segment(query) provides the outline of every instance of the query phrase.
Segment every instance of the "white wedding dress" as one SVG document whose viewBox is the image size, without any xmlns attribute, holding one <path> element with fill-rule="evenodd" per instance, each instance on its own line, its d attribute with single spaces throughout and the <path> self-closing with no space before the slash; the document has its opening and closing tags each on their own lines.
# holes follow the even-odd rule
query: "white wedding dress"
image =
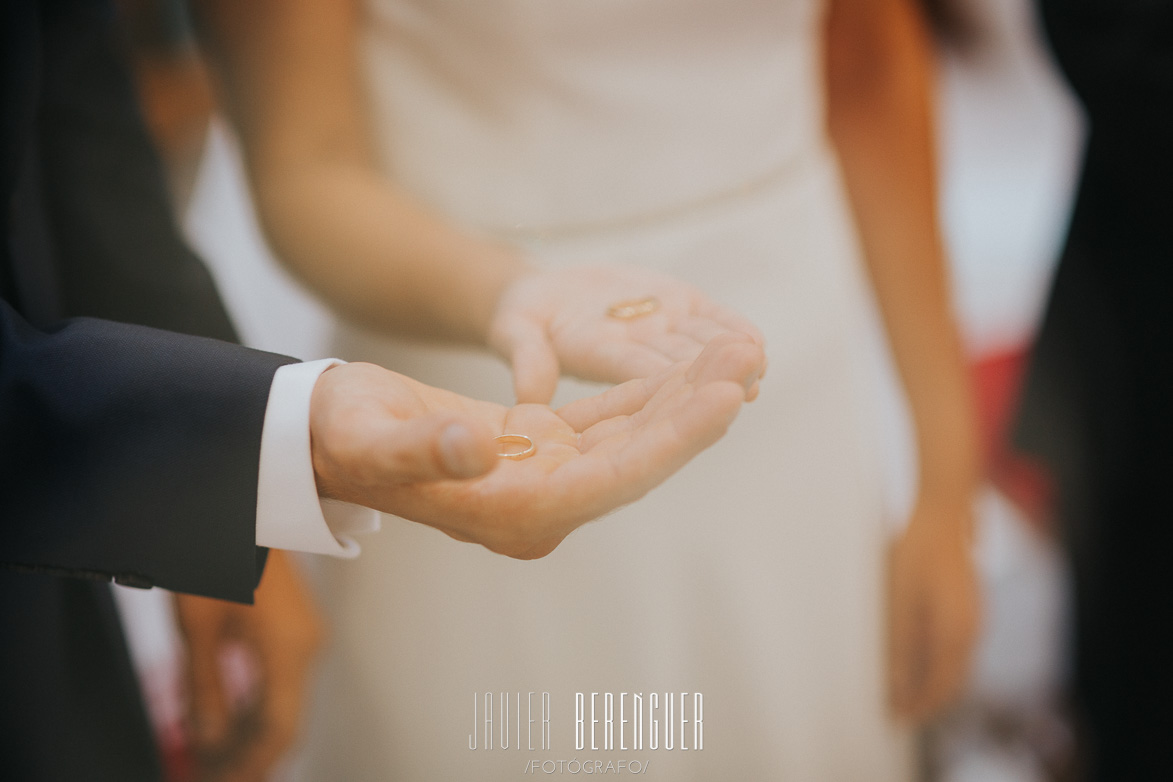
<svg viewBox="0 0 1173 782">
<path fill-rule="evenodd" d="M 388 518 L 381 533 L 365 538 L 359 560 L 329 563 L 323 575 L 334 640 L 318 707 L 308 776 L 312 779 L 467 782 L 521 779 L 531 760 L 651 760 L 643 778 L 671 781 L 881 782 L 912 779 L 911 740 L 885 716 L 882 671 L 882 566 L 884 542 L 878 438 L 864 353 L 870 302 L 839 173 L 824 134 L 820 60 L 822 7 L 814 0 L 375 0 L 368 4 L 362 53 L 385 171 L 401 186 L 460 225 L 517 244 L 539 265 L 636 264 L 677 275 L 752 318 L 767 334 L 770 366 L 758 401 L 746 407 L 725 438 L 644 499 L 572 534 L 552 555 L 535 562 L 512 561 L 414 524 Z M 574 743 L 574 694 L 703 692 L 704 750 L 576 750 Z M 375 361 L 427 382 L 474 396 L 511 402 L 509 372 L 498 359 L 466 352 L 400 344 L 339 330 L 335 347 L 342 357 Z M 468 749 L 475 693 L 550 692 L 552 750 L 507 749 Z M 560 399 L 583 393 L 586 384 L 564 383 Z"/>
</svg>

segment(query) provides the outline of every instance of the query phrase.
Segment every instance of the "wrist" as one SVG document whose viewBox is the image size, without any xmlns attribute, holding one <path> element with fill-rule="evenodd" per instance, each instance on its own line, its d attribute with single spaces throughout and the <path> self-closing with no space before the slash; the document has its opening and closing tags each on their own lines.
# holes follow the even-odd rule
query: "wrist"
<svg viewBox="0 0 1173 782">
<path fill-rule="evenodd" d="M 943 540 L 958 538 L 965 541 L 972 541 L 974 532 L 973 503 L 976 487 L 968 487 L 958 482 L 951 482 L 947 484 L 933 483 L 919 487 L 913 513 L 909 521 L 908 529 Z"/>
<path fill-rule="evenodd" d="M 918 491 L 922 499 L 937 506 L 969 508 L 983 477 L 983 468 L 976 429 L 966 408 L 957 403 L 946 414 L 938 415 L 932 424 L 918 425 Z"/>
<path fill-rule="evenodd" d="M 311 465 L 318 494 L 323 499 L 345 499 L 341 494 L 341 486 L 338 478 L 340 471 L 332 447 L 333 438 L 330 433 L 334 417 L 332 413 L 335 382 L 339 376 L 335 370 L 343 364 L 326 369 L 319 377 L 311 395 L 309 420 Z"/>
<path fill-rule="evenodd" d="M 944 452 L 927 450 L 922 452 L 917 489 L 917 511 L 914 521 L 921 520 L 942 531 L 956 531 L 968 540 L 972 535 L 973 502 L 981 480 L 981 473 L 975 449 L 961 447 L 961 440 L 955 440 L 952 449 Z"/>
<path fill-rule="evenodd" d="M 918 478 L 918 494 L 924 502 L 937 506 L 969 506 L 980 484 L 977 472 L 963 467 L 958 467 L 951 469 L 921 470 Z"/>
</svg>

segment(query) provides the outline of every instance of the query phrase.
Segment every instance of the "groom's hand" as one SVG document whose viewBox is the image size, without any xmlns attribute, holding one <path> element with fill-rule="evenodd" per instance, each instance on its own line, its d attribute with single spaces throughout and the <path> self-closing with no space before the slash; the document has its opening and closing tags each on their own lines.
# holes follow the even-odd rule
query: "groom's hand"
<svg viewBox="0 0 1173 782">
<path fill-rule="evenodd" d="M 714 338 L 695 361 L 674 364 L 646 379 L 629 382 L 556 411 L 544 405 L 524 404 L 511 408 L 473 400 L 370 365 L 349 364 L 326 371 L 318 381 L 311 405 L 311 444 L 319 488 L 323 495 L 357 503 L 435 527 L 455 538 L 482 544 L 493 551 L 520 558 L 544 557 L 577 526 L 641 497 L 722 435 L 757 382 L 765 363 L 762 349 L 751 337 L 730 333 Z M 499 459 L 493 437 L 503 433 L 526 435 L 536 447 L 532 456 L 519 460 Z"/>
<path fill-rule="evenodd" d="M 479 476 L 496 467 L 497 459 L 493 439 L 496 433 L 482 415 L 463 410 L 461 404 L 427 405 L 426 386 L 372 364 L 352 363 L 328 369 L 315 385 L 311 407 L 311 454 L 320 496 L 348 500 L 358 493 L 366 494 L 386 485 L 449 479 L 467 479 Z M 459 399 L 454 393 L 446 396 Z"/>
</svg>

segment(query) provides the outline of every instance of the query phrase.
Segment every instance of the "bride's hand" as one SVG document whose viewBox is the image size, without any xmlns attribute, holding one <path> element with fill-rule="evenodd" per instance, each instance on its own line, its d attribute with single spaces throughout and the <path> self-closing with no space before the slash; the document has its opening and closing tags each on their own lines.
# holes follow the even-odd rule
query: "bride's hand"
<svg viewBox="0 0 1173 782">
<path fill-rule="evenodd" d="M 320 377 L 311 402 L 311 437 L 314 465 L 320 492 L 433 526 L 458 539 L 479 543 L 494 551 L 518 558 L 544 557 L 579 525 L 641 497 L 722 435 L 761 372 L 764 358 L 761 348 L 745 335 L 728 334 L 715 337 L 695 361 L 675 363 L 645 379 L 632 381 L 554 411 L 546 405 L 522 404 L 512 408 L 466 398 L 370 365 L 352 364 L 332 368 Z M 537 449 L 533 455 L 519 460 L 499 459 L 493 437 L 505 433 L 526 435 Z"/>
<path fill-rule="evenodd" d="M 924 722 L 953 701 L 964 688 L 979 628 L 980 602 L 977 578 L 971 550 L 971 512 L 968 496 L 942 502 L 922 494 L 905 531 L 891 548 L 888 575 L 888 673 L 890 702 L 895 715 L 915 723 Z"/>
<path fill-rule="evenodd" d="M 515 392 L 519 402 L 548 403 L 554 394 L 560 374 L 570 374 L 583 379 L 617 383 L 648 377 L 680 361 L 692 361 L 714 337 L 731 331 L 747 335 L 758 345 L 764 344 L 762 334 L 752 323 L 731 310 L 719 306 L 694 287 L 668 276 L 642 269 L 599 266 L 530 272 L 517 278 L 506 287 L 499 298 L 489 330 L 488 344 L 512 362 L 515 380 Z M 607 314 L 610 307 L 620 302 L 655 298 L 656 310 L 626 319 Z M 758 387 L 753 383 L 746 398 L 754 399 Z"/>
</svg>

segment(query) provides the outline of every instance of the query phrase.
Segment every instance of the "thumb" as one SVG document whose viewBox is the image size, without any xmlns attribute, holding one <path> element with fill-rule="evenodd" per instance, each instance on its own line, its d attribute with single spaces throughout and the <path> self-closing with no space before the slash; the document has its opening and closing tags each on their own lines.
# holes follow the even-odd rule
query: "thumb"
<svg viewBox="0 0 1173 782">
<path fill-rule="evenodd" d="M 490 471 L 497 463 L 496 451 L 492 433 L 484 423 L 467 416 L 456 416 L 450 413 L 432 413 L 398 422 L 386 437 L 386 450 L 382 459 L 387 480 L 398 483 L 452 479 L 467 479 L 477 477 Z"/>
<path fill-rule="evenodd" d="M 510 358 L 514 374 L 514 388 L 518 403 L 529 403 L 548 404 L 556 392 L 560 371 L 559 361 L 554 349 L 543 329 L 531 324 L 516 331 L 510 344 Z"/>
</svg>

